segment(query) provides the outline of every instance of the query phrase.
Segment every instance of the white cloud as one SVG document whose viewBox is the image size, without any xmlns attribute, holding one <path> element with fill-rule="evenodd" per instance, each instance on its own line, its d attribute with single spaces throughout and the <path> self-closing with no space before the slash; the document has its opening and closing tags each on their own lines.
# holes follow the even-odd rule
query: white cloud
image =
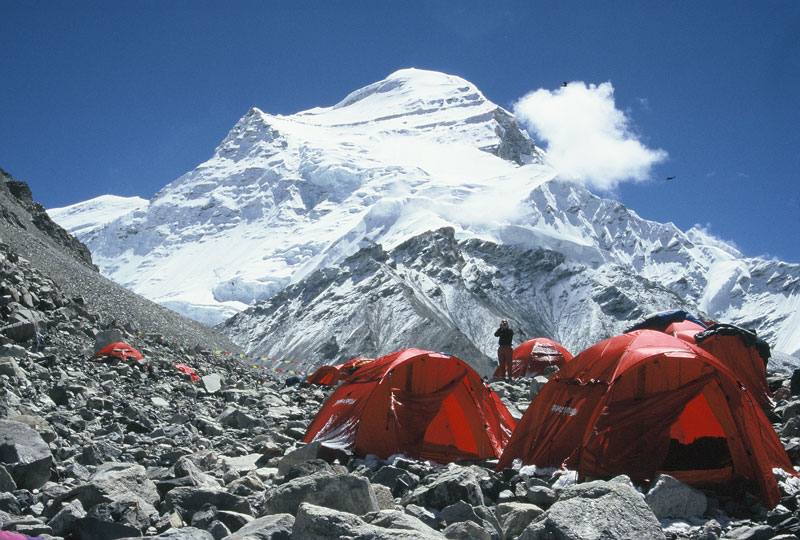
<svg viewBox="0 0 800 540">
<path fill-rule="evenodd" d="M 537 142 L 545 142 L 549 162 L 558 172 L 561 177 L 584 182 L 602 190 L 611 190 L 623 181 L 642 181 L 648 178 L 652 166 L 666 159 L 667 154 L 664 150 L 647 148 L 632 131 L 630 117 L 616 108 L 613 87 L 610 82 L 594 85 L 577 81 L 553 91 L 539 89 L 524 96 L 514 106 L 515 115 L 532 131 Z"/>
</svg>

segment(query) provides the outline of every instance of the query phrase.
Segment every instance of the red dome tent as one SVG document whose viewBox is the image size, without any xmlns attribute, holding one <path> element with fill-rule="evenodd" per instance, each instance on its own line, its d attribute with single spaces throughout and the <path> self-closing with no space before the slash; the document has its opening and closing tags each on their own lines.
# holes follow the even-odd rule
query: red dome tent
<svg viewBox="0 0 800 540">
<path fill-rule="evenodd" d="M 336 386 L 341 379 L 345 378 L 354 372 L 359 368 L 373 361 L 371 358 L 358 357 L 350 360 L 342 364 L 331 366 L 323 366 L 316 370 L 313 374 L 308 377 L 307 382 L 311 384 L 330 386 Z"/>
<path fill-rule="evenodd" d="M 196 382 L 200 380 L 200 378 L 196 371 L 190 367 L 184 364 L 177 363 L 172 366 L 178 371 L 185 374 L 189 375 L 190 379 L 192 383 Z"/>
<path fill-rule="evenodd" d="M 560 368 L 574 357 L 562 346 L 549 339 L 539 337 L 525 342 L 514 349 L 512 360 L 512 378 L 518 378 L 528 376 L 534 376 L 540 373 L 548 366 L 555 365 Z M 497 377 L 502 377 L 502 372 L 499 364 L 492 376 Z"/>
<path fill-rule="evenodd" d="M 122 342 L 115 342 L 103 348 L 92 357 L 96 359 L 104 357 L 116 357 L 125 362 L 128 358 L 132 358 L 136 361 L 143 360 L 143 355 L 138 351 L 126 343 Z"/>
<path fill-rule="evenodd" d="M 713 323 L 709 326 L 684 311 L 670 311 L 657 314 L 631 328 L 628 332 L 637 329 L 647 328 L 664 332 L 696 345 L 714 356 L 729 368 L 749 391 L 761 408 L 772 408 L 772 396 L 766 377 L 766 367 L 770 354 L 769 345 L 757 337 L 754 332 L 731 325 Z"/>
<path fill-rule="evenodd" d="M 302 440 L 307 443 L 316 440 L 325 442 L 329 445 L 354 451 L 358 455 L 375 454 L 383 458 L 402 452 L 412 457 L 446 463 L 455 461 L 498 457 L 516 425 L 514 419 L 498 397 L 472 368 L 456 357 L 415 349 L 405 349 L 375 360 L 357 370 L 330 396 L 312 422 Z"/>
<path fill-rule="evenodd" d="M 567 364 L 542 388 L 525 413 L 498 463 L 497 470 L 509 467 L 517 457 L 525 464 L 544 466 L 564 466 L 578 471 L 580 475 L 606 477 L 624 473 L 638 481 L 664 472 L 693 485 L 723 485 L 734 479 L 749 481 L 760 493 L 761 499 L 771 508 L 781 497 L 771 468 L 779 467 L 794 475 L 793 467 L 769 421 L 728 367 L 713 356 L 683 340 L 654 330 L 640 330 L 614 337 L 590 347 Z"/>
</svg>

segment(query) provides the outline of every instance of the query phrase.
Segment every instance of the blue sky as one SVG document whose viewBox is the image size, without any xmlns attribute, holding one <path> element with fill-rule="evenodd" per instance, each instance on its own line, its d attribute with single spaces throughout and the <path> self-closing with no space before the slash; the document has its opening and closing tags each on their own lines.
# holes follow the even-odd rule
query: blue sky
<svg viewBox="0 0 800 540">
<path fill-rule="evenodd" d="M 625 116 L 629 133 L 647 148 L 669 156 L 647 168 L 647 181 L 617 182 L 598 194 L 619 200 L 645 218 L 675 224 L 684 231 L 696 224 L 737 246 L 746 256 L 765 256 L 800 264 L 800 135 L 800 1 L 724 1 L 484 1 L 230 1 L 223 3 L 196 1 L 0 1 L 0 167 L 30 185 L 35 199 L 52 209 L 108 193 L 149 198 L 164 185 L 208 159 L 235 122 L 253 106 L 275 115 L 335 104 L 348 93 L 408 66 L 456 74 L 476 84 L 488 99 L 510 110 L 524 96 L 539 89 L 556 92 L 563 81 L 612 86 L 615 106 Z"/>
</svg>

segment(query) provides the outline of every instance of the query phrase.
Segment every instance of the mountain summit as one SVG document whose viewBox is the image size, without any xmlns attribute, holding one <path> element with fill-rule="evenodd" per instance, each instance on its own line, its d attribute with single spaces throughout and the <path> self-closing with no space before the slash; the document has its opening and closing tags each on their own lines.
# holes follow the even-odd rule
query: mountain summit
<svg viewBox="0 0 800 540">
<path fill-rule="evenodd" d="M 239 120 L 208 161 L 160 190 L 146 205 L 131 201 L 132 211 L 103 224 L 86 216 L 92 226 L 80 230 L 75 207 L 50 211 L 56 222 L 69 213 L 70 227 L 91 250 L 93 260 L 105 275 L 145 296 L 203 322 L 215 324 L 259 302 L 273 301 L 259 313 L 301 317 L 302 305 L 288 311 L 274 302 L 290 302 L 289 291 L 302 297 L 309 282 L 332 298 L 348 297 L 354 287 L 352 274 L 314 274 L 326 268 L 342 273 L 379 254 L 372 267 L 381 272 L 384 298 L 401 289 L 422 324 L 433 312 L 443 332 L 427 331 L 437 347 L 445 334 L 491 357 L 493 346 L 483 335 L 497 317 L 519 312 L 517 323 L 531 333 L 559 335 L 570 350 L 585 346 L 624 328 L 651 309 L 685 308 L 722 321 L 755 328 L 777 348 L 788 353 L 800 352 L 800 265 L 745 258 L 733 248 L 696 230 L 682 232 L 673 225 L 646 221 L 620 203 L 599 198 L 581 186 L 559 180 L 552 169 L 543 164 L 543 154 L 511 114 L 487 100 L 475 86 L 460 77 L 408 68 L 348 95 L 336 105 L 285 116 L 273 116 L 254 108 Z M 304 330 L 287 326 L 280 337 L 255 336 L 253 323 L 237 317 L 238 341 L 253 351 L 273 355 L 299 350 L 291 335 Z M 447 266 L 445 273 L 429 268 L 402 246 L 430 243 L 430 231 L 445 231 L 453 252 L 466 259 L 458 265 L 448 258 L 432 257 L 430 263 Z M 385 334 L 399 329 L 373 327 L 367 315 L 351 332 L 370 334 L 359 346 L 392 347 Z M 332 329 L 313 350 L 345 355 L 352 351 Z M 508 258 L 510 252 L 559 262 L 542 266 L 548 274 L 528 272 L 535 262 Z M 487 303 L 479 285 L 490 282 L 502 284 L 503 295 Z M 444 276 L 460 285 L 451 289 L 439 287 Z M 354 309 L 351 302 L 331 309 Z M 517 280 L 527 275 L 537 286 Z M 528 316 L 537 305 L 535 321 Z"/>
<path fill-rule="evenodd" d="M 73 207 L 50 211 L 56 221 L 71 216 L 67 225 L 90 247 L 95 262 L 110 278 L 160 303 L 211 325 L 305 277 L 316 269 L 338 262 L 372 242 L 395 244 L 415 234 L 457 222 L 467 204 L 490 224 L 496 211 L 485 207 L 486 194 L 500 201 L 513 192 L 530 188 L 553 174 L 546 168 L 528 165 L 540 161 L 540 153 L 512 115 L 487 100 L 471 83 L 457 77 L 409 68 L 353 93 L 333 107 L 314 109 L 289 116 L 272 116 L 253 108 L 234 127 L 209 160 L 162 189 L 149 203 L 98 228 L 92 212 L 94 226 L 81 230 Z"/>
</svg>

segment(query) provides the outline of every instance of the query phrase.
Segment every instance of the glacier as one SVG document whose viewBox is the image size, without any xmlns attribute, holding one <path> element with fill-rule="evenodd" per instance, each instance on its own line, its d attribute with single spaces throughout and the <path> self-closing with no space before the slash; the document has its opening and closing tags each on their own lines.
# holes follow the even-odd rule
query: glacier
<svg viewBox="0 0 800 540">
<path fill-rule="evenodd" d="M 800 354 L 800 265 L 747 257 L 697 228 L 683 232 L 673 224 L 647 221 L 620 203 L 599 197 L 581 185 L 561 179 L 513 115 L 488 100 L 473 84 L 457 76 L 408 68 L 350 94 L 336 104 L 284 116 L 251 109 L 235 125 L 208 160 L 163 188 L 150 201 L 130 200 L 128 210 L 117 200 L 98 200 L 49 211 L 51 217 L 88 245 L 96 265 L 111 279 L 152 300 L 212 326 L 270 301 L 269 313 L 280 311 L 275 301 L 319 278 L 319 272 L 340 271 L 347 259 L 379 246 L 386 254 L 431 231 L 452 230 L 453 243 L 483 242 L 513 250 L 539 250 L 565 258 L 560 271 L 587 276 L 575 290 L 575 278 L 551 280 L 554 288 L 538 308 L 564 314 L 547 320 L 549 325 L 583 324 L 581 295 L 596 296 L 591 304 L 602 307 L 605 297 L 618 301 L 635 282 L 636 293 L 630 296 L 631 308 L 615 314 L 613 324 L 588 325 L 571 335 L 550 327 L 575 349 L 643 315 L 643 308 L 686 306 L 715 319 L 757 329 L 778 351 Z M 463 346 L 492 357 L 492 345 L 478 335 L 505 304 L 486 310 L 475 330 L 469 330 L 469 308 L 447 309 L 424 293 L 414 297 L 427 303 L 426 313 L 437 316 Z M 300 354 L 299 341 L 289 335 L 268 342 L 239 317 L 240 342 L 253 352 Z M 479 258 L 459 270 L 483 276 Z M 657 289 L 659 301 L 647 301 L 644 292 Z M 395 278 L 411 288 L 410 273 Z M 549 330 L 521 320 L 532 332 Z M 432 291 L 437 277 L 424 278 Z M 389 345 L 376 336 L 375 348 Z M 301 318 L 302 305 L 291 314 Z"/>
</svg>

